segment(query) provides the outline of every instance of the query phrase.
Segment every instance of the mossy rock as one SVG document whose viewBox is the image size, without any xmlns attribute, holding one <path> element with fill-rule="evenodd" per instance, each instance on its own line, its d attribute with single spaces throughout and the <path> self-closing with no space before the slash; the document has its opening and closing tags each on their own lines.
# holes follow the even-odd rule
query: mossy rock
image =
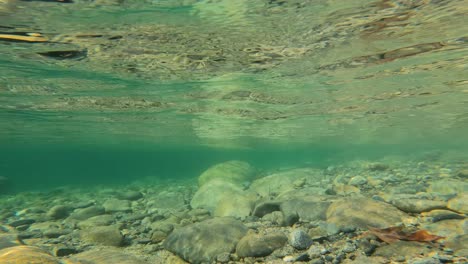
<svg viewBox="0 0 468 264">
<path fill-rule="evenodd" d="M 212 166 L 200 175 L 198 181 L 199 187 L 213 180 L 221 180 L 226 182 L 230 182 L 236 185 L 242 185 L 248 183 L 253 180 L 256 174 L 256 170 L 248 163 L 243 161 L 236 160 L 232 160 Z"/>
</svg>

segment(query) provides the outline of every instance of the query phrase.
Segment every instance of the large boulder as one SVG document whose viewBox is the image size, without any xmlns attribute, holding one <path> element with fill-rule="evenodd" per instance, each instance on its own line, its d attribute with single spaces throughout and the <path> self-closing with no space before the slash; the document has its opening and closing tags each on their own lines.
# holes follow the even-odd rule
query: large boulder
<svg viewBox="0 0 468 264">
<path fill-rule="evenodd" d="M 343 228 L 358 228 L 367 229 L 368 227 L 385 228 L 399 224 L 407 217 L 407 215 L 395 207 L 389 204 L 362 197 L 356 197 L 354 198 L 343 198 L 334 202 L 329 206 L 326 214 L 328 223 L 334 224 L 338 227 Z"/>
<path fill-rule="evenodd" d="M 244 191 L 239 187 L 232 183 L 219 180 L 212 180 L 201 187 L 194 195 L 190 204 L 194 208 L 205 208 L 213 214 L 217 216 L 225 216 L 244 217 L 250 215 L 256 198 L 254 194 Z"/>
<path fill-rule="evenodd" d="M 251 185 L 249 189 L 257 193 L 263 197 L 275 197 L 281 194 L 293 191 L 302 186 L 298 186 L 298 182 L 304 183 L 302 184 L 319 182 L 322 176 L 319 170 L 307 168 L 300 168 L 281 172 L 272 174 L 262 178 L 255 180 Z"/>
<path fill-rule="evenodd" d="M 166 239 L 163 244 L 164 248 L 172 252 L 187 261 L 194 264 L 201 263 L 212 263 L 220 254 L 233 252 L 239 240 L 246 235 L 248 228 L 239 221 L 232 218 L 214 218 L 179 228 L 172 232 Z"/>
<path fill-rule="evenodd" d="M 256 175 L 256 170 L 248 163 L 243 161 L 233 160 L 218 164 L 217 164 L 209 168 L 199 176 L 198 181 L 199 187 L 201 187 L 207 183 L 213 180 L 221 180 L 227 182 L 233 183 L 235 185 L 241 186 L 250 183 Z"/>
</svg>

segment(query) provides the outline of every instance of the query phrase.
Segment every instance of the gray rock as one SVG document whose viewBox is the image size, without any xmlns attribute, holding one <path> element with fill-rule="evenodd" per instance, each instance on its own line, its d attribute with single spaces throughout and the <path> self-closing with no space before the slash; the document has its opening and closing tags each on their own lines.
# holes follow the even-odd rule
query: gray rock
<svg viewBox="0 0 468 264">
<path fill-rule="evenodd" d="M 286 201 L 282 203 L 280 207 L 282 212 L 284 216 L 286 225 L 291 225 L 299 220 L 309 222 L 317 221 L 326 219 L 326 214 L 327 210 L 331 203 L 330 201 L 323 201 L 320 196 L 312 196 L 310 197 L 304 197 Z"/>
<path fill-rule="evenodd" d="M 354 176 L 356 177 L 352 177 L 349 181 L 348 184 L 351 185 L 356 186 L 360 186 L 366 184 L 367 182 L 366 178 L 365 178 L 361 176 Z"/>
<path fill-rule="evenodd" d="M 77 263 L 107 264 L 111 263 L 120 264 L 148 264 L 148 262 L 142 260 L 128 252 L 124 252 L 120 250 L 106 248 L 104 249 L 100 248 L 94 250 L 86 251 L 75 255 L 71 257 L 71 260 Z"/>
<path fill-rule="evenodd" d="M 0 232 L 0 250 L 4 248 L 18 246 L 23 244 L 18 235 L 14 234 L 1 234 Z"/>
<path fill-rule="evenodd" d="M 174 209 L 185 208 L 186 206 L 186 201 L 183 193 L 179 192 L 174 192 L 164 191 L 160 193 L 159 193 L 154 197 L 152 197 L 148 203 L 148 206 L 155 208 L 170 209 Z"/>
<path fill-rule="evenodd" d="M 59 245 L 60 246 L 55 246 L 52 251 L 54 256 L 59 257 L 67 256 L 70 255 L 78 253 L 78 250 L 74 248 L 69 246 Z"/>
<path fill-rule="evenodd" d="M 233 252 L 238 242 L 247 232 L 247 228 L 239 221 L 229 218 L 214 218 L 202 222 L 189 225 L 175 230 L 167 237 L 163 244 L 164 248 L 172 252 L 190 263 L 205 263 L 214 261 L 217 256 L 223 253 L 229 253 Z"/>
<path fill-rule="evenodd" d="M 109 213 L 120 212 L 130 212 L 132 211 L 130 201 L 126 200 L 113 199 L 109 199 L 104 202 L 103 206 L 105 210 L 105 212 Z"/>
<path fill-rule="evenodd" d="M 401 222 L 406 215 L 395 207 L 387 203 L 376 201 L 368 198 L 356 197 L 354 198 L 344 198 L 334 202 L 330 205 L 327 211 L 327 223 L 334 224 L 340 228 L 361 228 L 366 229 L 370 226 L 371 227 L 386 228 L 384 227 L 394 226 Z"/>
<path fill-rule="evenodd" d="M 262 217 L 273 212 L 277 211 L 281 211 L 280 206 L 282 202 L 283 201 L 265 201 L 267 202 L 262 202 L 257 204 L 254 209 L 252 215 L 256 216 L 261 218 Z"/>
<path fill-rule="evenodd" d="M 260 235 L 254 234 L 248 235 L 242 238 L 237 245 L 236 252 L 239 257 L 264 257 L 269 255 L 275 250 L 284 246 L 288 239 L 285 235 L 281 233 L 276 233 L 278 234 Z"/>
<path fill-rule="evenodd" d="M 318 182 L 322 179 L 321 171 L 315 169 L 305 168 L 300 168 L 277 173 L 255 180 L 252 184 L 249 189 L 257 193 L 263 197 L 275 197 L 283 193 L 296 189 L 295 184 L 296 180 L 303 180 L 303 179 L 307 182 Z"/>
<path fill-rule="evenodd" d="M 289 236 L 289 244 L 296 249 L 301 250 L 307 249 L 311 246 L 313 242 L 310 236 L 303 230 L 299 229 L 294 229 Z"/>
<path fill-rule="evenodd" d="M 238 186 L 241 186 L 247 182 L 252 181 L 254 176 L 256 175 L 256 171 L 251 165 L 246 162 L 235 160 L 217 164 L 211 167 L 204 172 L 199 176 L 198 181 L 200 187 L 213 180 L 219 180 L 231 183 Z"/>
<path fill-rule="evenodd" d="M 142 198 L 143 198 L 143 196 L 141 192 L 137 191 L 125 191 L 127 192 L 118 193 L 117 195 L 118 199 L 124 200 L 128 200 L 133 201 L 138 200 Z"/>
<path fill-rule="evenodd" d="M 30 225 L 36 222 L 34 219 L 18 219 L 20 220 L 15 220 L 9 223 L 8 225 L 12 226 L 13 227 L 17 227 L 25 225 Z"/>
<path fill-rule="evenodd" d="M 114 226 L 99 226 L 97 227 L 85 229 L 80 232 L 81 237 L 84 241 L 89 243 L 107 246 L 121 246 L 123 242 L 123 237 L 118 227 Z"/>
<path fill-rule="evenodd" d="M 458 196 L 451 199 L 448 203 L 448 208 L 454 211 L 465 214 L 468 214 L 468 193 L 462 193 L 464 194 L 459 194 Z"/>
<path fill-rule="evenodd" d="M 262 220 L 271 222 L 273 224 L 281 226 L 284 226 L 285 224 L 284 216 L 282 212 L 278 211 L 274 211 L 273 213 L 267 214 L 262 217 Z"/>
<path fill-rule="evenodd" d="M 71 208 L 68 206 L 60 205 L 56 205 L 49 209 L 48 213 L 47 211 L 47 216 L 52 218 L 55 219 L 63 219 L 69 216 L 70 213 L 72 208 Z"/>
<path fill-rule="evenodd" d="M 441 201 L 423 199 L 407 198 L 395 198 L 397 199 L 392 199 L 391 202 L 394 206 L 403 211 L 409 213 L 416 213 L 427 212 L 436 209 L 443 209 L 447 208 L 447 202 Z"/>
<path fill-rule="evenodd" d="M 95 205 L 96 206 L 92 206 L 85 208 L 79 209 L 75 209 L 71 215 L 70 214 L 69 218 L 79 220 L 84 220 L 94 216 L 105 214 L 105 208 L 101 206 Z"/>
<path fill-rule="evenodd" d="M 78 223 L 77 226 L 81 229 L 91 228 L 97 226 L 108 226 L 112 224 L 115 220 L 113 216 L 111 215 L 99 215 L 97 216 L 91 217 L 85 220 Z"/>
<path fill-rule="evenodd" d="M 51 229 L 44 232 L 43 235 L 48 238 L 57 238 L 63 235 L 66 235 L 71 233 L 73 231 L 70 229 L 61 229 L 55 228 L 57 229 Z"/>
</svg>

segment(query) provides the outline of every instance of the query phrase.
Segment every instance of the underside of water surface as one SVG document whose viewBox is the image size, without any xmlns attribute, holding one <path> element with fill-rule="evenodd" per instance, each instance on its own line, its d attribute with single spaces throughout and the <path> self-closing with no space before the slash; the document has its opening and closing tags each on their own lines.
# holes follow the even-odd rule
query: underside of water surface
<svg viewBox="0 0 468 264">
<path fill-rule="evenodd" d="M 4 246 L 18 251 L 8 253 L 39 258 L 35 249 L 21 247 L 34 244 L 46 251 L 39 257 L 53 261 L 83 261 L 95 264 L 114 263 L 227 263 L 282 262 L 347 263 L 463 263 L 468 255 L 467 243 L 468 141 L 468 1 L 464 0 L 435 1 L 431 0 L 0 0 L 0 263 Z M 218 246 L 226 251 L 210 251 L 210 242 L 190 240 L 191 228 L 202 231 L 207 220 L 210 232 L 228 232 Z M 84 227 L 89 218 L 106 216 L 118 229 L 99 230 L 97 235 Z M 103 259 L 89 257 L 102 246 L 121 246 L 144 261 L 139 262 L 114 251 L 102 253 Z M 257 247 L 278 249 L 267 254 L 246 250 L 242 245 L 255 245 L 259 240 L 279 244 Z M 237 243 L 247 227 L 263 237 Z M 315 244 L 294 244 L 305 235 L 295 228 L 303 228 Z M 50 243 L 75 250 L 50 254 Z M 369 253 L 361 238 L 374 235 Z M 231 216 L 243 222 L 220 222 L 218 216 Z M 118 236 L 102 242 L 109 232 Z M 410 227 L 409 231 L 400 229 L 400 223 Z M 207 251 L 198 252 L 195 243 Z M 354 218 L 364 222 L 345 222 Z"/>
<path fill-rule="evenodd" d="M 216 162 L 220 151 L 227 159 L 237 155 L 275 163 L 280 159 L 319 163 L 335 156 L 354 158 L 437 150 L 466 152 L 468 141 L 468 81 L 466 77 L 467 51 L 466 20 L 466 1 L 258 1 L 140 1 L 86 0 L 64 1 L 28 1 L 2 0 L 0 4 L 0 143 L 2 147 L 0 167 L 5 177 L 29 177 L 27 169 L 36 170 L 39 178 L 40 166 L 53 168 L 63 174 L 101 177 L 115 158 L 132 177 L 146 170 L 168 167 L 167 159 L 184 164 L 173 169 L 191 170 L 193 164 L 209 163 L 209 155 Z"/>
</svg>

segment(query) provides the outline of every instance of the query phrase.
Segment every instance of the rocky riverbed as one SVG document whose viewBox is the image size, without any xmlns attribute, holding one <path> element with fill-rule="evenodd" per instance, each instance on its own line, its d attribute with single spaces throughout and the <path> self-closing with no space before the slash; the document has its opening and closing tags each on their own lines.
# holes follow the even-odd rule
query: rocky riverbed
<svg viewBox="0 0 468 264">
<path fill-rule="evenodd" d="M 161 263 L 402 263 L 422 264 L 443 263 L 467 263 L 468 252 L 468 162 L 444 162 L 428 159 L 399 161 L 355 161 L 325 168 L 301 167 L 265 171 L 257 169 L 245 161 L 233 160 L 211 166 L 195 180 L 169 180 L 147 179 L 124 186 L 97 186 L 90 188 L 65 187 L 45 192 L 28 192 L 0 196 L 0 263 L 85 264 L 123 263 L 128 264 Z"/>
</svg>

